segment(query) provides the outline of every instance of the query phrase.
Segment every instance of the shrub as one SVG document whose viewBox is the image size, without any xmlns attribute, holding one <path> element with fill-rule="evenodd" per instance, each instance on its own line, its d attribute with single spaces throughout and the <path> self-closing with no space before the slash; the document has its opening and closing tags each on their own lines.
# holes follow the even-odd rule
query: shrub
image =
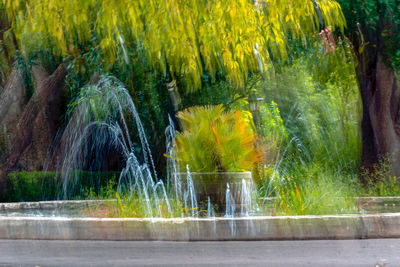
<svg viewBox="0 0 400 267">
<path fill-rule="evenodd" d="M 38 171 L 32 172 L 20 171 L 22 172 L 13 172 L 8 175 L 11 187 L 10 193 L 8 195 L 7 200 L 11 202 L 30 201 L 39 201 L 59 199 L 63 194 L 62 193 L 63 188 L 60 173 L 54 172 L 42 172 Z M 110 186 L 112 180 L 114 187 L 116 187 L 119 172 L 94 172 L 77 170 L 79 179 L 75 186 L 70 187 L 71 192 L 69 195 L 75 199 L 83 199 L 96 197 L 109 197 L 108 191 L 111 191 Z"/>
<path fill-rule="evenodd" d="M 392 176 L 392 164 L 390 158 L 386 156 L 381 158 L 378 163 L 373 166 L 371 170 L 363 169 L 361 175 L 364 181 L 364 184 L 359 186 L 361 189 L 361 195 L 369 196 L 390 197 L 396 196 L 400 196 L 400 181 L 399 177 Z"/>
<path fill-rule="evenodd" d="M 113 185 L 115 189 L 117 186 L 119 176 L 119 172 L 112 171 L 96 172 L 88 171 L 76 170 L 69 173 L 69 175 L 73 176 L 75 180 L 74 183 L 68 183 L 67 189 L 68 191 L 67 198 L 80 199 L 105 198 L 109 195 L 106 191 L 111 191 L 110 184 L 114 184 Z"/>
<path fill-rule="evenodd" d="M 177 159 L 182 169 L 189 165 L 191 171 L 198 172 L 218 172 L 241 171 L 248 171 L 253 169 L 256 163 L 262 161 L 262 153 L 256 150 L 256 135 L 249 123 L 244 117 L 240 111 L 225 111 L 222 105 L 217 106 L 191 107 L 177 114 L 179 119 L 183 132 L 177 134 Z"/>
<path fill-rule="evenodd" d="M 55 172 L 28 172 L 23 171 L 19 172 L 13 172 L 8 175 L 10 181 L 11 187 L 11 191 L 8 197 L 8 201 L 28 201 L 49 200 L 56 199 L 58 194 L 61 192 L 61 187 L 59 181 L 59 175 Z"/>
</svg>

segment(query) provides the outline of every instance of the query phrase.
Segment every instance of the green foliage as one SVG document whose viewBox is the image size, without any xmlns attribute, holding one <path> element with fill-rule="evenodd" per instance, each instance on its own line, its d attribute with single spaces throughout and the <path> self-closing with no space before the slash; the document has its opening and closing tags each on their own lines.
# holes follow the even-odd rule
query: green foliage
<svg viewBox="0 0 400 267">
<path fill-rule="evenodd" d="M 256 137 L 248 120 L 244 117 L 240 111 L 225 111 L 221 104 L 217 106 L 195 107 L 189 108 L 177 114 L 180 122 L 183 132 L 177 134 L 177 157 L 182 170 L 186 170 L 186 165 L 189 165 L 191 171 L 198 172 L 215 172 L 238 171 L 248 171 L 253 169 L 256 163 L 261 160 L 261 153 L 256 151 Z"/>
<path fill-rule="evenodd" d="M 339 213 L 354 212 L 351 194 L 389 196 L 400 195 L 398 178 L 383 179 L 381 167 L 374 175 L 377 182 L 357 191 L 356 175 L 360 162 L 360 123 L 361 105 L 351 48 L 347 41 L 339 40 L 335 52 L 323 53 L 322 44 L 310 36 L 319 28 L 312 1 L 276 0 L 272 1 L 224 0 L 201 1 L 185 0 L 148 1 L 78 0 L 2 0 L 0 6 L 13 27 L 2 34 L 0 65 L 0 81 L 8 75 L 7 60 L 10 55 L 16 55 L 17 65 L 23 71 L 29 97 L 34 91 L 30 67 L 37 62 L 44 64 L 49 71 L 61 60 L 69 61 L 67 83 L 70 105 L 70 116 L 80 96 L 88 97 L 95 88 L 86 85 L 95 73 L 112 73 L 127 86 L 139 111 L 156 155 L 161 155 L 164 139 L 163 132 L 167 123 L 166 111 L 171 110 L 165 83 L 175 79 L 183 96 L 182 108 L 198 105 L 222 104 L 239 112 L 224 111 L 221 106 L 210 108 L 190 108 L 179 114 L 183 132 L 178 134 L 178 159 L 183 171 L 188 163 L 192 171 L 205 172 L 252 170 L 262 158 L 255 145 L 259 141 L 267 153 L 265 165 L 257 167 L 264 178 L 260 185 L 261 196 L 274 195 L 280 198 L 276 213 L 288 215 Z M 355 48 L 359 56 L 367 56 L 378 47 L 394 67 L 400 68 L 400 7 L 395 0 L 380 1 L 370 0 L 339 0 L 346 16 L 350 38 L 359 42 Z M 9 200 L 19 201 L 55 199 L 61 191 L 57 173 L 21 172 L 9 174 L 13 189 Z M 103 174 L 107 178 L 98 180 L 98 174 L 83 173 L 82 181 L 72 194 L 77 198 L 110 198 L 115 196 L 115 174 Z M 133 217 L 146 217 L 146 206 L 137 196 L 117 195 L 117 206 L 111 206 L 112 216 Z M 340 8 L 334 0 L 319 1 L 326 25 L 343 28 L 345 24 Z M 254 127 L 245 97 L 252 86 L 266 98 L 260 109 L 260 123 Z M 110 106 L 99 104 L 100 99 L 92 98 L 91 107 L 98 118 L 105 116 Z M 173 208 L 179 216 L 188 212 Z M 303 48 L 304 41 L 310 41 L 313 45 Z M 15 40 L 21 51 L 16 53 Z M 0 154 L 6 147 L 0 143 Z M 160 207 L 164 215 L 167 207 Z M 271 69 L 270 77 L 264 72 Z"/>
<path fill-rule="evenodd" d="M 266 163 L 274 164 L 276 161 L 280 150 L 288 141 L 288 133 L 284 125 L 283 121 L 281 117 L 280 111 L 277 105 L 273 100 L 271 103 L 263 103 L 260 107 L 260 121 L 257 127 L 257 132 L 260 136 L 261 142 L 264 147 L 264 151 L 266 151 Z"/>
<path fill-rule="evenodd" d="M 349 172 L 354 173 L 358 169 L 361 152 L 360 135 L 360 125 L 361 103 L 349 47 L 345 43 L 333 53 L 325 55 L 317 46 L 304 54 L 291 66 L 285 67 L 269 81 L 265 83 L 263 90 L 268 102 L 272 100 L 278 104 L 288 136 L 289 143 L 284 144 L 283 150 L 287 151 L 282 163 L 290 169 L 294 162 L 306 165 L 313 163 L 319 163 L 334 172 L 343 173 Z M 323 71 L 327 75 L 321 76 L 319 70 Z"/>
<path fill-rule="evenodd" d="M 400 181 L 398 177 L 394 177 L 391 175 L 392 169 L 392 165 L 389 156 L 385 158 L 381 159 L 378 163 L 373 166 L 372 170 L 363 170 L 361 174 L 367 182 L 367 183 L 360 187 L 359 193 L 360 195 L 371 196 L 387 197 L 396 196 L 400 196 Z"/>
<path fill-rule="evenodd" d="M 7 79 L 11 71 L 11 69 L 7 57 L 6 59 L 4 48 L 3 49 L 0 42 L 0 93 L 1 93 L 3 88 L 5 85 L 7 81 Z"/>
<path fill-rule="evenodd" d="M 270 101 L 272 103 L 268 104 L 261 105 L 260 110 L 260 124 L 256 126 L 259 127 L 258 132 L 260 135 L 279 144 L 284 143 L 282 142 L 287 141 L 288 135 L 282 120 L 279 109 L 277 105 L 274 101 Z"/>
<path fill-rule="evenodd" d="M 31 69 L 33 65 L 33 64 L 32 60 L 27 59 L 23 58 L 18 50 L 16 53 L 15 59 L 16 59 L 14 63 L 15 67 L 21 71 L 21 73 L 23 80 L 25 88 L 26 94 L 26 99 L 29 100 L 33 94 L 35 89 L 34 81 L 33 76 Z"/>
<path fill-rule="evenodd" d="M 5 156 L 9 149 L 9 137 L 6 130 L 7 130 L 6 127 L 0 127 L 0 161 L 4 161 Z"/>
<path fill-rule="evenodd" d="M 299 176 L 303 171 L 306 176 L 292 178 L 288 177 L 276 187 L 278 199 L 275 209 L 277 215 L 316 215 L 333 214 L 356 213 L 356 207 L 353 198 L 353 189 L 349 184 L 350 177 L 338 177 L 317 167 L 310 167 L 306 170 L 299 170 Z"/>
<path fill-rule="evenodd" d="M 68 186 L 68 196 L 74 199 L 81 199 L 94 198 L 97 196 L 101 197 L 107 196 L 108 198 L 110 194 L 114 194 L 109 192 L 106 190 L 110 190 L 110 186 L 116 187 L 119 176 L 119 172 L 112 171 L 98 172 L 76 170 L 71 172 L 68 174 L 77 179 L 75 184 Z M 60 186 L 62 186 L 62 181 L 60 181 Z M 63 195 L 58 195 L 59 197 Z"/>
<path fill-rule="evenodd" d="M 366 185 L 363 189 L 361 193 L 361 195 L 374 197 L 396 197 L 400 196 L 400 180 L 398 177 L 386 176 L 385 179 L 380 179 L 375 182 L 371 182 Z"/>
<path fill-rule="evenodd" d="M 148 216 L 148 213 L 146 201 L 144 201 L 135 194 L 123 194 L 121 197 L 119 193 L 115 193 L 116 202 L 112 201 L 107 202 L 106 212 L 108 217 L 127 218 L 143 218 Z M 162 204 L 157 207 L 154 203 L 150 204 L 151 207 L 156 207 L 153 212 L 163 218 L 178 217 L 184 216 L 185 217 L 189 215 L 191 211 L 181 207 L 180 202 L 170 201 L 171 214 L 166 204 Z M 154 202 L 154 200 L 150 198 L 149 202 Z"/>
<path fill-rule="evenodd" d="M 201 77 L 205 71 L 213 78 L 220 70 L 236 88 L 243 88 L 249 72 L 256 72 L 265 70 L 271 55 L 275 58 L 286 59 L 286 39 L 288 35 L 301 38 L 316 31 L 318 27 L 318 21 L 312 1 L 289 1 L 285 0 L 259 1 L 254 5 L 252 0 L 219 0 L 205 1 L 183 0 L 150 1 L 108 0 L 2 0 L 16 38 L 20 48 L 28 54 L 37 49 L 41 50 L 49 48 L 53 50 L 54 54 L 63 56 L 80 54 L 82 49 L 87 51 L 90 46 L 99 48 L 104 55 L 104 66 L 108 68 L 116 63 L 128 65 L 131 59 L 130 51 L 142 50 L 152 67 L 165 74 L 170 73 L 173 78 L 182 76 L 188 90 L 201 88 Z M 320 0 L 319 5 L 324 19 L 332 26 L 338 26 L 342 31 L 345 24 L 340 7 L 335 0 Z"/>
<path fill-rule="evenodd" d="M 348 27 L 347 31 L 356 46 L 356 52 L 360 54 L 360 58 L 364 58 L 368 57 L 372 60 L 378 54 L 383 55 L 388 62 L 398 71 L 400 71 L 400 6 L 398 0 L 338 0 L 342 7 L 348 23 Z"/>
<path fill-rule="evenodd" d="M 117 182 L 114 175 L 114 178 L 107 180 L 105 186 L 101 184 L 100 189 L 96 189 L 92 186 L 91 185 L 88 189 L 87 187 L 84 188 L 83 199 L 95 200 L 102 199 L 110 199 L 114 198 L 117 191 Z M 77 197 L 74 198 L 81 198 L 81 196 Z"/>
<path fill-rule="evenodd" d="M 2 2 L 0 2 L 0 27 L 1 31 L 0 36 L 0 92 L 2 91 L 2 87 L 6 84 L 7 80 L 12 68 L 12 64 L 17 48 L 15 44 L 15 40 L 11 30 L 10 30 L 6 11 L 4 6 Z"/>
<path fill-rule="evenodd" d="M 60 174 L 55 172 L 39 172 L 41 171 L 31 172 L 22 171 L 20 172 L 13 172 L 8 175 L 11 187 L 11 189 L 6 199 L 11 202 L 26 201 L 31 201 L 54 200 L 59 198 L 62 194 L 62 183 Z M 78 186 L 72 188 L 71 196 L 75 199 L 84 199 L 107 198 L 114 194 L 113 191 L 116 187 L 117 178 L 119 177 L 119 173 L 115 172 L 100 172 L 76 171 L 79 178 Z"/>
<path fill-rule="evenodd" d="M 391 197 L 400 196 L 400 182 L 398 178 L 389 176 L 390 166 L 387 161 L 383 161 L 375 167 L 374 174 L 369 174 L 373 177 L 367 185 L 362 185 L 359 180 L 356 174 L 348 173 L 336 173 L 317 164 L 307 166 L 297 165 L 296 171 L 291 173 L 293 176 L 286 175 L 281 179 L 274 180 L 273 184 L 275 195 L 278 199 L 274 207 L 275 215 L 311 215 L 338 214 L 359 213 L 354 197 Z"/>
<path fill-rule="evenodd" d="M 111 112 L 109 103 L 102 101 L 103 96 L 99 95 L 94 84 L 99 77 L 107 78 L 108 82 L 102 85 L 102 87 L 109 87 L 104 91 L 108 92 L 107 97 L 113 104 L 112 95 L 117 85 L 116 80 L 121 81 L 123 85 L 129 92 L 140 116 L 150 144 L 156 162 L 162 164 L 163 157 L 162 155 L 165 141 L 164 132 L 168 122 L 168 118 L 167 114 L 170 110 L 170 104 L 166 84 L 166 80 L 158 73 L 150 70 L 146 62 L 143 58 L 135 57 L 129 65 L 114 66 L 110 71 L 113 75 L 104 71 L 99 61 L 102 52 L 96 49 L 92 49 L 91 51 L 82 55 L 80 62 L 76 59 L 72 60 L 69 65 L 69 72 L 66 80 L 68 91 L 68 97 L 69 104 L 65 119 L 67 123 L 72 115 L 77 105 L 86 99 L 91 99 L 91 108 L 98 118 L 107 119 L 103 117 L 107 112 L 115 118 L 119 118 L 120 114 L 115 107 Z M 131 130 L 131 138 L 134 143 L 135 150 L 140 150 L 141 148 L 137 131 Z M 135 125 L 132 121 L 133 118 L 126 118 L 128 121 L 128 125 Z M 90 64 L 85 65 L 83 61 L 90 61 Z M 130 111 L 124 110 L 126 115 Z"/>
<path fill-rule="evenodd" d="M 133 84 L 130 91 L 143 123 L 151 148 L 155 161 L 160 164 L 164 159 L 163 155 L 165 146 L 165 130 L 169 123 L 167 114 L 171 113 L 172 110 L 167 88 L 166 87 L 166 80 L 159 74 L 153 71 L 150 71 L 142 70 L 140 65 L 138 65 L 131 73 L 135 74 L 131 77 Z M 133 139 L 137 142 L 138 138 L 137 137 Z M 135 144 L 139 147 L 139 143 Z M 163 167 L 159 165 L 160 169 Z M 144 71 L 144 73 L 139 72 Z"/>
<path fill-rule="evenodd" d="M 287 138 L 280 146 L 277 160 L 263 168 L 264 176 L 259 187 L 261 196 L 279 196 L 279 204 L 275 208 L 277 214 L 291 215 L 312 214 L 345 213 L 355 212 L 351 196 L 357 195 L 359 185 L 357 177 L 361 158 L 360 125 L 361 103 L 351 50 L 347 42 L 339 42 L 334 52 L 326 54 L 321 42 L 315 42 L 312 46 L 293 57 L 292 65 L 279 65 L 269 80 L 263 82 L 262 87 L 257 88 L 259 92 L 263 91 L 267 102 L 274 101 L 279 108 Z"/>
<path fill-rule="evenodd" d="M 200 106 L 213 105 L 217 105 L 222 104 L 226 107 L 228 107 L 230 102 L 235 98 L 236 92 L 234 88 L 226 81 L 218 80 L 213 83 L 209 84 L 204 82 L 204 86 L 193 92 L 188 93 L 182 92 L 183 96 L 180 110 L 182 110 L 196 105 Z"/>
<path fill-rule="evenodd" d="M 54 172 L 13 172 L 8 175 L 11 186 L 11 190 L 8 197 L 8 201 L 29 201 L 50 200 L 57 199 L 57 195 L 61 192 L 61 187 L 59 183 L 59 176 Z"/>
<path fill-rule="evenodd" d="M 152 146 L 151 148 L 157 167 L 162 168 L 162 164 L 165 138 L 164 134 L 168 119 L 167 113 L 169 109 L 168 97 L 164 95 L 169 93 L 162 82 L 156 74 L 152 73 L 142 74 L 134 69 L 132 69 L 131 76 L 137 76 L 138 79 L 134 78 L 124 77 L 125 71 L 119 74 L 125 80 L 130 80 L 131 88 L 130 92 L 132 99 L 126 94 L 125 86 L 114 76 L 99 73 L 97 78 L 101 79 L 101 83 L 96 85 L 90 84 L 81 89 L 77 97 L 70 103 L 67 117 L 71 117 L 77 106 L 84 106 L 85 114 L 82 115 L 80 123 L 84 124 L 90 121 L 105 122 L 114 122 L 120 120 L 122 111 L 132 141 L 133 149 L 140 155 L 142 147 L 140 133 L 137 129 L 136 119 L 131 108 L 131 100 L 135 101 L 136 107 L 145 129 L 147 139 Z M 137 82 L 132 85 L 132 80 Z M 156 170 L 161 173 L 163 170 Z M 139 90 L 135 90 L 136 85 Z M 140 160 L 142 156 L 138 156 Z"/>
<path fill-rule="evenodd" d="M 101 59 L 102 55 L 100 51 L 94 47 L 90 47 L 88 51 L 83 51 L 75 56 L 71 56 L 67 66 L 68 73 L 65 80 L 67 92 L 66 93 L 67 99 L 67 103 L 71 103 L 76 100 L 79 96 L 81 88 L 85 87 L 95 73 L 104 73 L 101 64 L 102 60 Z"/>
</svg>

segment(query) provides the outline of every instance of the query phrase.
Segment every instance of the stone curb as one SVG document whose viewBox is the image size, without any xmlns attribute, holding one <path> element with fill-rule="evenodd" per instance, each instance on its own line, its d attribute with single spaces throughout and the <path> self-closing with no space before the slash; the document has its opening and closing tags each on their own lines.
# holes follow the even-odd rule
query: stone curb
<svg viewBox="0 0 400 267">
<path fill-rule="evenodd" d="M 141 219 L 131 218 L 125 219 L 103 218 L 99 219 L 95 218 L 6 217 L 0 217 L 0 239 L 30 239 L 53 240 L 106 240 L 137 241 L 152 240 L 175 241 L 204 241 L 269 240 L 307 240 L 389 238 L 400 238 L 400 213 L 389 213 L 385 214 L 361 215 L 294 216 L 276 216 L 237 218 L 202 218 L 196 219 L 192 218 L 168 219 Z"/>
<path fill-rule="evenodd" d="M 68 209 L 72 209 L 83 208 L 97 205 L 107 203 L 116 202 L 116 199 L 110 199 L 108 200 L 72 200 L 64 201 L 66 200 L 54 201 L 25 202 L 0 203 L 0 212 L 24 210 L 47 210 Z M 363 204 L 379 204 L 383 202 L 390 204 L 392 202 L 396 204 L 400 204 L 400 197 L 357 197 L 353 199 L 358 203 Z M 278 199 L 275 197 L 268 197 L 263 199 L 266 202 L 272 202 Z"/>
<path fill-rule="evenodd" d="M 0 203 L 0 211 L 7 211 L 30 210 L 44 210 L 49 209 L 53 210 L 58 209 L 72 209 L 83 208 L 99 204 L 116 201 L 112 199 L 110 200 L 73 200 L 67 201 L 63 200 L 61 201 L 49 201 L 27 202 L 18 202 L 4 203 Z"/>
</svg>

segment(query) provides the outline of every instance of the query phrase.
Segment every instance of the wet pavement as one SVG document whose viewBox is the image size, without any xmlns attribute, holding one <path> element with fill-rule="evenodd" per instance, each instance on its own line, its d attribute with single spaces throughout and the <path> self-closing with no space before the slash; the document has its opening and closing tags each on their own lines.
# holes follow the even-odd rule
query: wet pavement
<svg viewBox="0 0 400 267">
<path fill-rule="evenodd" d="M 239 265 L 258 266 L 400 266 L 400 239 L 371 239 L 369 240 L 337 240 L 315 241 L 272 241 L 224 242 L 128 242 L 106 241 L 41 241 L 19 240 L 0 240 L 0 266 L 137 266 L 150 265 L 169 266 L 184 265 L 188 266 L 205 265 L 219 265 L 235 266 Z"/>
</svg>

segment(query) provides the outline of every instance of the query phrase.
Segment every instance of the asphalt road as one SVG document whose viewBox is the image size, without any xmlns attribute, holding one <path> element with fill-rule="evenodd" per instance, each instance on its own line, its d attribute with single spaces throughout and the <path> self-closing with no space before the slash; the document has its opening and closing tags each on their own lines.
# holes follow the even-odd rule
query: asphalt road
<svg viewBox="0 0 400 267">
<path fill-rule="evenodd" d="M 374 240 L 313 241 L 224 242 L 126 242 L 104 241 L 39 241 L 17 240 L 0 240 L 0 266 L 114 266 L 159 265 L 165 266 L 188 265 L 222 265 L 233 266 L 237 265 L 260 266 L 400 266 L 400 239 L 378 239 Z"/>
</svg>

